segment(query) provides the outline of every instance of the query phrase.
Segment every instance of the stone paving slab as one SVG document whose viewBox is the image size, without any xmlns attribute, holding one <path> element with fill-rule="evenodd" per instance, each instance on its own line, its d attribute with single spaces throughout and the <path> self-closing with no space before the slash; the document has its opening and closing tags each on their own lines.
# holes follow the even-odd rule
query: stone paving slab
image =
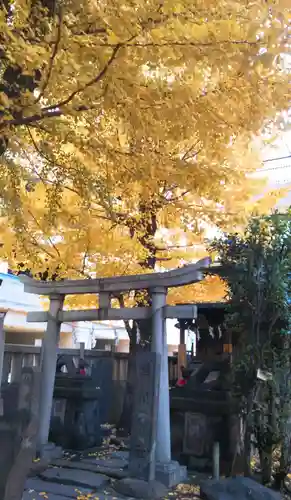
<svg viewBox="0 0 291 500">
<path fill-rule="evenodd" d="M 115 451 L 111 453 L 110 453 L 109 457 L 115 459 L 120 459 L 124 460 L 128 462 L 129 460 L 129 451 L 122 451 L 118 450 L 120 451 Z"/>
<path fill-rule="evenodd" d="M 99 466 L 117 469 L 123 469 L 128 466 L 128 461 L 125 460 L 120 458 L 107 458 L 103 459 L 91 457 L 92 458 L 86 458 L 82 460 L 83 463 L 94 464 Z"/>
<path fill-rule="evenodd" d="M 109 482 L 109 478 L 102 474 L 90 472 L 82 470 L 78 470 L 77 475 L 75 469 L 69 470 L 71 469 L 58 468 L 54 467 L 48 469 L 40 474 L 40 477 L 45 480 L 57 483 L 68 485 L 85 486 L 86 488 L 99 489 L 105 487 Z"/>
<path fill-rule="evenodd" d="M 65 468 L 69 469 L 82 470 L 88 471 L 100 474 L 103 474 L 112 478 L 120 479 L 126 477 L 127 473 L 122 469 L 110 468 L 105 466 L 105 464 L 101 466 L 97 465 L 95 460 L 90 461 L 90 460 L 75 461 L 61 460 L 55 460 L 51 465 Z"/>
<path fill-rule="evenodd" d="M 34 492 L 26 491 L 23 493 L 22 500 L 44 500 L 44 498 L 48 498 L 48 500 L 67 500 L 70 498 L 77 498 L 76 496 L 74 497 L 70 497 L 59 495 L 50 494 L 45 497 L 38 492 Z M 94 497 L 92 497 L 92 500 L 94 500 Z"/>
<path fill-rule="evenodd" d="M 72 485 L 65 485 L 42 480 L 37 478 L 31 478 L 26 481 L 25 490 L 33 490 L 36 492 L 45 492 L 53 494 L 62 495 L 66 497 L 73 498 L 77 497 L 76 490 L 81 491 L 84 495 L 87 494 L 92 493 L 92 489 L 87 489 L 79 487 Z"/>
</svg>

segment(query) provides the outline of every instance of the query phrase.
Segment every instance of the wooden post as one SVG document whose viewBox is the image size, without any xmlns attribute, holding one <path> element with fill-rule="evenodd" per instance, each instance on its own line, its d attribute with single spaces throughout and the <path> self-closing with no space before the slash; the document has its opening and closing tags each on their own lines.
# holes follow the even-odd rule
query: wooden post
<svg viewBox="0 0 291 500">
<path fill-rule="evenodd" d="M 11 369 L 11 356 L 9 352 L 5 352 L 7 353 L 4 353 L 4 357 L 2 369 L 2 383 L 7 383 L 9 380 L 9 376 Z"/>
<path fill-rule="evenodd" d="M 21 378 L 23 359 L 23 353 L 19 353 L 15 352 L 17 353 L 13 353 L 11 364 L 11 383 L 19 383 Z"/>
<path fill-rule="evenodd" d="M 228 354 L 230 363 L 232 363 L 233 351 L 232 339 L 232 335 L 230 331 L 227 331 L 224 336 L 223 343 L 223 353 Z"/>
<path fill-rule="evenodd" d="M 179 320 L 180 328 L 180 342 L 178 348 L 178 378 L 180 378 L 181 374 L 181 368 L 182 366 L 187 367 L 187 356 L 185 338 L 185 325 L 183 320 Z"/>
<path fill-rule="evenodd" d="M 37 444 L 39 453 L 48 442 L 51 415 L 52 407 L 55 378 L 58 346 L 61 323 L 58 319 L 58 313 L 61 311 L 64 297 L 60 295 L 50 297 L 50 305 L 46 331 L 42 345 L 42 358 L 41 373 L 42 371 L 40 398 L 40 415 L 38 437 Z"/>
<path fill-rule="evenodd" d="M 161 355 L 161 364 L 160 371 L 158 411 L 157 431 L 156 452 L 156 458 L 157 462 L 168 464 L 171 460 L 170 418 L 169 391 L 168 356 L 167 341 L 164 315 L 163 312 L 163 308 L 166 304 L 167 289 L 163 287 L 157 287 L 150 290 L 152 301 L 152 339 L 151 350 Z"/>
<path fill-rule="evenodd" d="M 79 354 L 80 360 L 84 360 L 85 358 L 85 344 L 84 342 L 80 342 L 79 344 L 80 352 L 80 356 Z"/>
<path fill-rule="evenodd" d="M 34 365 L 34 354 L 25 354 L 23 358 L 23 366 L 26 367 L 33 367 Z"/>
</svg>

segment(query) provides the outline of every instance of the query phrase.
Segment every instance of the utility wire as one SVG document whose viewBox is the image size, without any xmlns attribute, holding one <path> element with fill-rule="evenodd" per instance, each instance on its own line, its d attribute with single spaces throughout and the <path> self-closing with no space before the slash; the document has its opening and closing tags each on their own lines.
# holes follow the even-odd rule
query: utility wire
<svg viewBox="0 0 291 500">
<path fill-rule="evenodd" d="M 286 159 L 290 159 L 291 157 L 291 155 L 287 155 L 289 156 L 278 157 L 276 158 L 272 158 L 265 160 L 263 160 L 263 163 L 265 163 L 269 162 L 282 160 Z"/>
</svg>

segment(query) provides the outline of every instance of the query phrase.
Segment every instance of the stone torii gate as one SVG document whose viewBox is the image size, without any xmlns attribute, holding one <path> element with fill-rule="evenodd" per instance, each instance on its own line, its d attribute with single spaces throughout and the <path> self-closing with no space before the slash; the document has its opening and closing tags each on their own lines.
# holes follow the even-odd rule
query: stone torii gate
<svg viewBox="0 0 291 500">
<path fill-rule="evenodd" d="M 61 323 L 66 322 L 106 320 L 138 320 L 148 318 L 152 318 L 152 338 L 151 351 L 161 354 L 160 380 L 156 448 L 156 460 L 161 464 L 170 464 L 171 457 L 169 393 L 168 366 L 168 356 L 165 323 L 166 318 L 187 318 L 192 319 L 197 316 L 197 307 L 192 305 L 166 306 L 167 289 L 195 283 L 203 280 L 203 272 L 211 263 L 210 257 L 169 272 L 114 277 L 97 279 L 68 280 L 56 282 L 43 282 L 32 279 L 25 276 L 21 277 L 25 292 L 41 295 L 48 296 L 50 300 L 49 312 L 29 312 L 27 318 L 28 322 L 46 322 L 47 326 L 43 342 L 41 394 L 40 405 L 40 421 L 38 439 L 39 453 L 48 444 L 48 439 L 53 398 L 58 346 Z M 111 308 L 111 298 L 118 293 L 148 289 L 152 299 L 151 307 L 117 308 Z M 99 294 L 99 309 L 76 310 L 64 311 L 63 306 L 65 296 L 78 294 Z"/>
</svg>

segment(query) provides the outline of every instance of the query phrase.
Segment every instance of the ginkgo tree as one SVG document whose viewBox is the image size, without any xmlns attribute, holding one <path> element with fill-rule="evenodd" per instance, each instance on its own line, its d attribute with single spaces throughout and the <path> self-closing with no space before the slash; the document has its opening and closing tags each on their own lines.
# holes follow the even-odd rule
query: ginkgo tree
<svg viewBox="0 0 291 500">
<path fill-rule="evenodd" d="M 252 138 L 282 110 L 289 106 L 289 79 L 279 66 L 279 56 L 287 50 L 290 19 L 289 1 L 243 0 L 165 0 L 161 1 L 79 0 L 1 0 L 0 5 L 0 176 L 2 257 L 8 260 L 12 268 L 29 268 L 34 275 L 57 278 L 142 272 L 176 265 L 198 257 L 197 238 L 209 224 L 224 228 L 240 224 L 251 207 L 247 200 L 256 192 L 255 181 L 248 176 L 259 165 L 251 149 Z M 136 325 L 128 326 L 132 347 L 136 339 Z M 126 297 L 118 297 L 121 306 Z"/>
<path fill-rule="evenodd" d="M 225 228 L 242 222 L 242 216 L 253 208 L 248 199 L 256 190 L 255 182 L 247 176 L 259 165 L 251 149 L 251 138 L 259 132 L 264 122 L 273 119 L 277 112 L 288 106 L 289 79 L 279 66 L 279 55 L 287 50 L 290 10 L 286 1 L 199 1 L 103 1 L 16 0 L 11 2 L 3 0 L 0 4 L 1 61 L 0 84 L 0 133 L 1 137 L 0 186 L 2 217 L 2 254 L 14 269 L 19 264 L 45 276 L 70 277 L 115 274 L 153 270 L 158 266 L 173 267 L 183 261 L 197 257 L 197 237 L 209 223 Z"/>
</svg>

